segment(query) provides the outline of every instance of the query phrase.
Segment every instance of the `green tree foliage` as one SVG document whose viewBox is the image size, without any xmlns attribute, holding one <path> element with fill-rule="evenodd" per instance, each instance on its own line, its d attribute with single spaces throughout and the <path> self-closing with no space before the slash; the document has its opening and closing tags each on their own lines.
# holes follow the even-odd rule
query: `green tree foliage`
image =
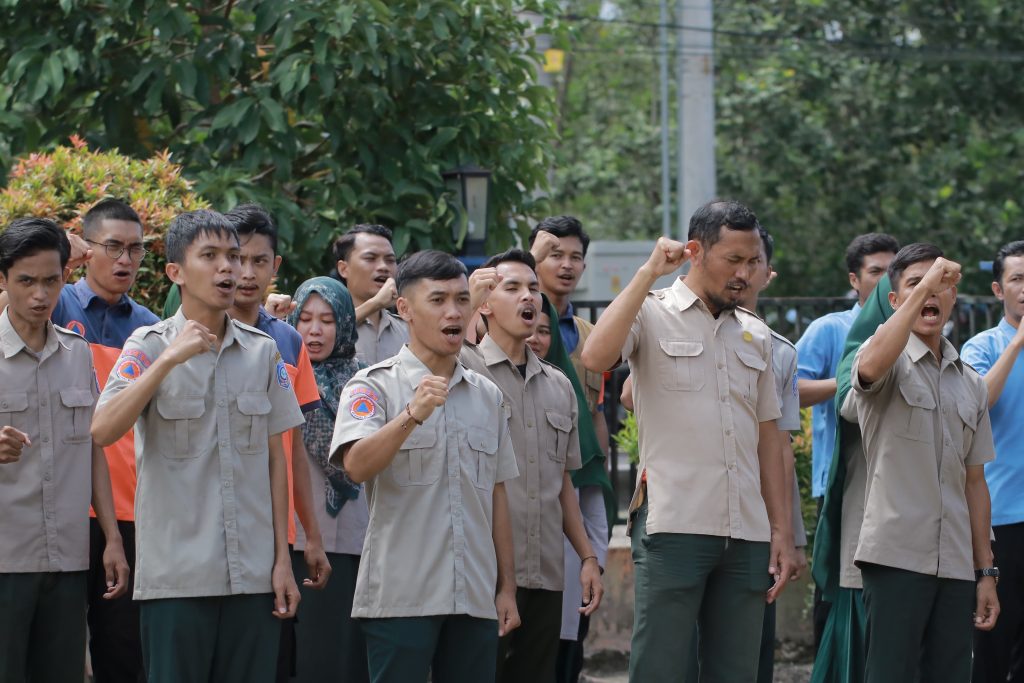
<svg viewBox="0 0 1024 683">
<path fill-rule="evenodd" d="M 749 202 L 776 237 L 779 277 L 772 294 L 841 295 L 847 287 L 842 249 L 859 232 L 888 231 L 904 241 L 933 240 L 966 266 L 965 292 L 987 293 L 990 276 L 977 268 L 979 260 L 990 260 L 1001 243 L 1024 236 L 1020 203 L 1024 135 L 1021 117 L 1024 94 L 1018 76 L 1024 57 L 1024 5 L 1006 0 L 970 0 L 953 4 L 921 0 L 894 2 L 851 0 L 722 0 L 715 3 L 715 35 L 718 192 Z M 560 99 L 563 129 L 582 129 L 566 136 L 559 153 L 570 164 L 556 177 L 554 208 L 576 210 L 600 235 L 659 235 L 660 172 L 656 133 L 657 79 L 657 1 L 624 0 L 616 3 L 572 2 L 574 37 L 566 42 L 574 66 L 566 95 Z M 633 130 L 633 142 L 620 145 L 615 167 L 632 170 L 631 178 L 604 176 L 608 161 L 587 158 L 604 125 L 613 145 L 620 129 Z M 618 90 L 603 89 L 605 83 L 622 83 Z"/>
<path fill-rule="evenodd" d="M 196 182 L 196 190 L 223 210 L 241 201 L 258 201 L 275 212 L 285 246 L 288 281 L 328 266 L 327 247 L 332 237 L 356 222 L 380 222 L 396 227 L 396 248 L 452 248 L 451 225 L 461 219 L 445 194 L 440 171 L 470 161 L 493 170 L 492 224 L 525 229 L 525 217 L 536 209 L 535 189 L 543 187 L 552 158 L 551 93 L 534 83 L 533 37 L 521 10 L 544 11 L 547 0 L 462 2 L 457 0 L 55 0 L 1 0 L 0 15 L 0 170 L 8 169 L 15 155 L 51 146 L 78 132 L 96 149 L 116 148 L 138 158 L 166 148 Z M 492 230 L 495 248 L 512 240 L 512 230 Z"/>
</svg>

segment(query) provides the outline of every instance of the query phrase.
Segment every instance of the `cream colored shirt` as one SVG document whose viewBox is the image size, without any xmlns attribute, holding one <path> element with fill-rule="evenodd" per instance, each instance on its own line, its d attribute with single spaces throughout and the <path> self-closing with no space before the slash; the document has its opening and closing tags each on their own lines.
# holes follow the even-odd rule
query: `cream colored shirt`
<svg viewBox="0 0 1024 683">
<path fill-rule="evenodd" d="M 486 336 L 477 347 L 466 346 L 460 356 L 466 366 L 489 378 L 499 387 L 510 410 L 509 429 L 520 475 L 506 484 L 513 531 L 517 587 L 561 591 L 564 585 L 563 511 L 559 497 L 565 472 L 578 469 L 582 466 L 577 426 L 578 410 L 575 393 L 567 377 L 557 368 L 542 361 L 527 347 L 526 379 L 490 336 Z"/>
<path fill-rule="evenodd" d="M 356 357 L 368 365 L 373 365 L 396 355 L 409 340 L 408 325 L 398 316 L 393 314 L 387 310 L 382 310 L 378 326 L 374 326 L 368 317 L 358 324 L 357 329 Z"/>
<path fill-rule="evenodd" d="M 11 323 L 6 309 L 0 315 L 0 427 L 10 426 L 28 435 L 31 444 L 24 447 L 18 461 L 0 465 L 0 573 L 85 571 L 89 564 L 89 511 L 92 488 L 92 441 L 89 428 L 98 391 L 89 344 L 80 336 L 48 323 L 44 348 L 37 354 L 28 348 Z"/>
<path fill-rule="evenodd" d="M 772 330 L 772 364 L 775 377 L 775 390 L 783 416 L 777 420 L 778 429 L 783 432 L 800 432 L 802 428 L 800 417 L 799 395 L 797 388 L 797 350 L 789 340 Z M 799 486 L 794 475 L 792 496 L 793 504 L 792 524 L 795 547 L 801 548 L 807 545 L 806 531 L 804 526 Z M 789 434 L 782 433 L 782 438 L 789 439 Z"/>
<path fill-rule="evenodd" d="M 135 423 L 136 455 L 138 479 L 135 507 L 137 538 L 134 599 L 198 597 L 272 592 L 271 575 L 274 558 L 274 538 L 269 471 L 269 438 L 303 423 L 303 417 L 275 341 L 261 331 L 225 317 L 227 321 L 221 349 L 200 354 L 172 369 Z M 178 335 L 187 321 L 180 308 L 175 316 L 152 326 L 140 328 L 129 337 L 98 402 L 102 405 L 141 376 Z"/>
<path fill-rule="evenodd" d="M 375 618 L 460 614 L 495 620 L 494 600 L 497 582 L 497 561 L 492 538 L 494 486 L 518 475 L 502 394 L 493 381 L 457 364 L 445 405 L 437 407 L 421 427 L 409 421 L 410 433 L 389 466 L 364 484 L 370 514 L 357 581 L 352 617 Z M 331 448 L 333 464 L 342 466 L 342 446 L 370 436 L 401 413 L 412 400 L 421 377 L 431 373 L 406 345 L 396 356 L 358 372 L 343 390 Z"/>
<path fill-rule="evenodd" d="M 867 463 L 864 517 L 855 558 L 857 563 L 868 562 L 944 578 L 975 581 L 970 519 L 965 493 L 966 467 L 982 465 L 995 457 L 987 401 L 987 389 L 981 377 L 961 360 L 951 343 L 942 338 L 942 359 L 938 359 L 914 333 L 891 369 L 875 383 L 866 386 L 859 378 L 859 364 L 871 338 L 859 350 L 852 369 L 853 403 L 860 426 Z"/>
<path fill-rule="evenodd" d="M 844 429 L 842 446 L 846 467 L 841 515 L 840 562 L 839 586 L 844 588 L 863 589 L 863 584 L 860 570 L 855 563 L 855 557 L 863 520 L 867 464 L 864 454 L 860 432 L 859 426 Z M 855 392 L 849 390 L 841 410 L 841 418 L 856 425 L 857 419 L 856 404 L 852 398 Z"/>
<path fill-rule="evenodd" d="M 724 311 L 716 318 L 680 278 L 669 288 L 649 293 L 632 325 L 620 355 L 629 362 L 634 382 L 634 401 L 639 430 L 640 467 L 646 471 L 648 502 L 647 533 L 685 533 L 721 536 L 754 541 L 770 541 L 770 527 L 761 489 L 757 447 L 759 422 L 773 421 L 781 417 L 771 363 L 771 331 L 758 317 L 742 309 Z M 640 482 L 630 509 L 640 505 Z"/>
</svg>

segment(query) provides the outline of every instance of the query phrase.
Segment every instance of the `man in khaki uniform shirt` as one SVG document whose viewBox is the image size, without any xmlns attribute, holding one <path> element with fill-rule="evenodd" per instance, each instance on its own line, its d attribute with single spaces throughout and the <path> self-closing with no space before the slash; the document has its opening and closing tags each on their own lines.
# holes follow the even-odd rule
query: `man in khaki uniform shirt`
<svg viewBox="0 0 1024 683">
<path fill-rule="evenodd" d="M 494 381 L 501 390 L 510 412 L 509 426 L 520 475 L 507 485 L 515 551 L 517 606 L 524 625 L 501 640 L 498 657 L 498 681 L 550 680 L 554 679 L 562 612 L 562 591 L 565 580 L 563 534 L 570 538 L 575 552 L 584 562 L 577 579 L 582 583 L 588 616 L 599 604 L 602 590 L 600 569 L 585 530 L 576 493 L 567 471 L 580 468 L 576 395 L 567 377 L 558 369 L 537 358 L 525 343 L 539 321 L 541 299 L 532 255 L 516 248 L 488 259 L 483 268 L 496 268 L 498 282 L 481 308 L 489 332 L 476 348 L 467 346 L 460 357 L 467 366 Z"/>
<path fill-rule="evenodd" d="M 636 568 L 635 616 L 629 675 L 636 681 L 682 681 L 692 655 L 687 644 L 699 621 L 701 679 L 749 683 L 756 675 L 765 599 L 773 602 L 795 569 L 791 519 L 776 421 L 780 416 L 771 367 L 770 330 L 755 316 L 736 307 L 761 263 L 762 244 L 755 215 L 736 202 L 714 202 L 699 208 L 690 221 L 690 241 L 684 244 L 661 238 L 647 262 L 600 318 L 583 351 L 584 364 L 595 372 L 609 368 L 620 358 L 628 360 L 634 380 L 634 400 L 640 431 L 641 478 L 631 507 L 633 555 Z M 672 272 L 691 258 L 692 270 L 669 289 L 648 292 L 658 277 Z"/>
<path fill-rule="evenodd" d="M 866 682 L 871 683 L 914 681 L 969 681 L 973 640 L 971 613 L 977 629 L 990 630 L 999 614 L 995 586 L 998 572 L 992 565 L 989 497 L 983 467 L 994 455 L 985 384 L 979 375 L 963 362 L 942 332 L 954 305 L 961 266 L 945 259 L 938 247 L 919 243 L 903 247 L 889 266 L 894 313 L 859 350 L 853 365 L 851 398 L 860 426 L 867 463 L 864 516 L 855 559 L 862 572 L 867 620 Z"/>
<path fill-rule="evenodd" d="M 181 287 L 182 303 L 175 317 L 139 330 L 129 338 L 102 394 L 93 425 L 93 435 L 100 443 L 111 443 L 135 425 L 138 483 L 136 500 L 137 548 L 135 599 L 142 602 L 140 614 L 145 669 L 150 683 L 188 681 L 274 681 L 281 628 L 271 617 L 293 617 L 298 600 L 287 544 L 288 497 L 286 463 L 280 435 L 304 421 L 274 339 L 227 316 L 240 270 L 237 231 L 221 214 L 198 210 L 175 217 L 167 237 L 168 275 Z"/>
<path fill-rule="evenodd" d="M 76 334 L 55 326 L 48 320 L 59 299 L 71 247 L 63 230 L 47 219 L 25 218 L 13 221 L 0 235 L 0 286 L 9 296 L 9 304 L 0 315 L 0 606 L 0 681 L 59 683 L 84 679 L 86 576 L 89 563 L 89 507 L 91 498 L 107 542 L 103 555 L 108 599 L 118 598 L 128 587 L 128 567 L 116 521 L 108 469 L 103 450 L 93 445 L 88 429 L 98 389 L 89 344 Z"/>
<path fill-rule="evenodd" d="M 462 366 L 457 360 L 470 319 L 470 294 L 464 266 L 448 254 L 424 250 L 403 261 L 397 274 L 398 310 L 410 327 L 410 342 L 397 356 L 357 373 L 343 391 L 331 447 L 332 459 L 356 482 L 365 482 L 370 515 L 357 581 L 353 617 L 360 618 L 366 635 L 371 679 L 376 683 L 424 681 L 430 672 L 433 682 L 494 680 L 498 638 L 518 626 L 512 540 L 504 481 L 519 475 L 501 392 L 490 380 Z"/>
</svg>

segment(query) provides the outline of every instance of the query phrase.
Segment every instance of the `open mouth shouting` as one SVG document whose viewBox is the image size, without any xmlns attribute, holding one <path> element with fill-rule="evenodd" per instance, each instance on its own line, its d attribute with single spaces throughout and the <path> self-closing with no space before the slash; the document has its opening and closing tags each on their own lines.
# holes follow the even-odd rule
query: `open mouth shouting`
<svg viewBox="0 0 1024 683">
<path fill-rule="evenodd" d="M 745 281 L 735 280 L 729 282 L 726 286 L 726 290 L 735 297 L 740 296 L 747 289 L 748 285 Z"/>
<path fill-rule="evenodd" d="M 463 326 L 452 324 L 442 328 L 442 333 L 448 343 L 454 346 L 461 345 L 463 338 L 464 330 Z"/>
<path fill-rule="evenodd" d="M 926 304 L 921 311 L 921 317 L 925 322 L 936 324 L 941 322 L 941 312 L 938 305 L 934 304 Z"/>
<path fill-rule="evenodd" d="M 322 341 L 315 340 L 311 340 L 306 342 L 307 352 L 312 355 L 317 356 L 324 350 L 324 345 Z"/>
<path fill-rule="evenodd" d="M 131 270 L 124 268 L 116 268 L 112 273 L 114 278 L 121 282 L 130 282 L 133 276 Z"/>
<path fill-rule="evenodd" d="M 532 327 L 536 323 L 538 318 L 536 307 L 532 304 L 526 304 L 517 311 L 520 318 L 528 327 Z"/>
<path fill-rule="evenodd" d="M 215 288 L 222 294 L 226 296 L 230 295 L 233 296 L 236 290 L 236 281 L 232 278 L 226 278 L 215 282 Z"/>
</svg>

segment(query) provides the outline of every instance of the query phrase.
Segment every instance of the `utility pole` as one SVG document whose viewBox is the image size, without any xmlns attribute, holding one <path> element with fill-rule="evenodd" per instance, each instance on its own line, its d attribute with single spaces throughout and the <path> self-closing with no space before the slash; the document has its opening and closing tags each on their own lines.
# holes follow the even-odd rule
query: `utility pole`
<svg viewBox="0 0 1024 683">
<path fill-rule="evenodd" d="M 678 90 L 679 170 L 677 192 L 679 205 L 678 222 L 679 240 L 686 242 L 689 218 L 699 206 L 716 196 L 714 84 L 712 0 L 678 0 L 678 26 L 677 37 L 678 61 Z"/>
<path fill-rule="evenodd" d="M 659 14 L 660 72 L 660 109 L 661 143 L 662 233 L 665 237 L 671 237 L 671 188 L 670 147 L 669 75 L 668 22 L 669 24 L 668 0 L 660 0 Z"/>
</svg>

